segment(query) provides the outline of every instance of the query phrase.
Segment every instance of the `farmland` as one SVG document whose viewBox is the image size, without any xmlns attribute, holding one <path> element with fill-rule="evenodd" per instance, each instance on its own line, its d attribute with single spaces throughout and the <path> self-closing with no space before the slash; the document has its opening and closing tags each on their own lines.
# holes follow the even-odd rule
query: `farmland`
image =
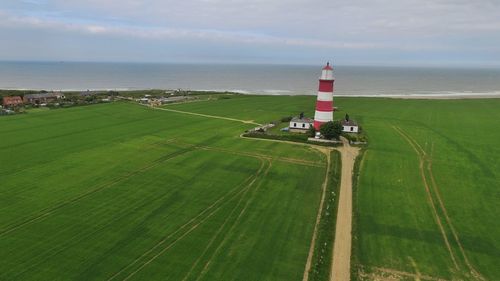
<svg viewBox="0 0 500 281">
<path fill-rule="evenodd" d="M 369 143 L 360 166 L 360 174 L 354 198 L 354 213 L 355 221 L 352 270 L 354 279 L 368 280 L 382 278 L 433 280 L 444 279 L 481 280 L 498 280 L 500 276 L 500 228 L 497 222 L 500 212 L 498 205 L 500 182 L 500 150 L 498 146 L 500 122 L 500 99 L 456 100 L 413 100 L 350 98 L 336 98 L 336 104 L 339 108 L 335 118 L 341 118 L 346 113 L 360 122 L 368 135 Z M 314 104 L 314 97 L 244 97 L 233 100 L 224 100 L 212 106 L 202 105 L 178 105 L 174 108 L 214 114 L 220 114 L 262 122 L 278 118 L 288 112 L 299 112 L 305 109 L 300 104 Z M 258 110 L 258 117 L 253 117 L 251 110 Z M 311 116 L 313 112 L 306 109 L 306 115 Z"/>
<path fill-rule="evenodd" d="M 239 133 L 253 126 L 245 123 L 155 110 L 133 104 L 116 103 L 57 110 L 40 111 L 0 119 L 0 179 L 0 280 L 166 280 L 300 280 L 303 274 L 318 208 L 325 171 L 325 156 L 311 148 L 238 138 Z"/>
<path fill-rule="evenodd" d="M 304 146 L 240 138 L 238 134 L 256 125 L 229 119 L 240 119 L 246 122 L 264 123 L 304 111 L 307 117 L 313 114 L 315 97 L 234 96 L 227 98 L 164 106 L 169 109 L 228 118 L 220 119 L 147 108 L 133 104 L 118 103 L 33 112 L 0 119 L 0 280 L 302 280 L 321 195 L 321 188 L 326 170 L 326 155 Z M 500 278 L 500 228 L 496 221 L 499 216 L 500 149 L 498 145 L 500 121 L 500 100 L 407 100 L 348 98 L 336 98 L 339 119 L 346 113 L 361 123 L 370 141 L 360 164 L 360 173 L 354 195 L 354 238 L 352 268 L 355 279 L 374 279 L 382 276 L 413 280 L 474 279 L 496 280 Z"/>
<path fill-rule="evenodd" d="M 347 99 L 337 101 L 360 121 L 368 131 L 370 143 L 362 161 L 355 198 L 356 236 L 354 243 L 354 271 L 360 279 L 372 279 L 376 276 L 388 276 L 413 280 L 417 276 L 422 280 L 452 279 L 473 280 L 498 280 L 500 276 L 500 228 L 497 222 L 500 212 L 498 205 L 500 181 L 500 150 L 498 146 L 500 122 L 500 100 L 394 100 L 372 99 Z"/>
</svg>

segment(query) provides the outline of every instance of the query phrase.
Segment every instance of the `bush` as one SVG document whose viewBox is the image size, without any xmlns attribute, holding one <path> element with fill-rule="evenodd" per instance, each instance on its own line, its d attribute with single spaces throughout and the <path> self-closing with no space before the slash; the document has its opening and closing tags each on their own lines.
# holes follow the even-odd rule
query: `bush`
<svg viewBox="0 0 500 281">
<path fill-rule="evenodd" d="M 315 126 L 310 126 L 308 130 L 307 135 L 310 137 L 315 137 L 316 133 L 316 131 L 314 127 Z"/>
<path fill-rule="evenodd" d="M 325 138 L 330 140 L 333 139 L 339 139 L 340 136 L 342 132 L 342 126 L 340 122 L 338 121 L 331 121 L 324 124 L 320 127 L 320 132 Z"/>
<path fill-rule="evenodd" d="M 281 118 L 281 122 L 290 122 L 291 121 L 293 117 L 289 116 L 287 117 L 283 117 Z"/>
</svg>

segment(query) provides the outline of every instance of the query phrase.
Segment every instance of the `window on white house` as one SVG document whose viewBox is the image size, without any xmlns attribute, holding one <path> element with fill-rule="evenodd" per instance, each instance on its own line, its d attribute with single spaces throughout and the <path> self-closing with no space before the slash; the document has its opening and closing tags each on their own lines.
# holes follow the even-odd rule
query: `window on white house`
<svg viewBox="0 0 500 281">
<path fill-rule="evenodd" d="M 303 129 L 305 126 L 304 122 L 302 125 Z"/>
<path fill-rule="evenodd" d="M 352 127 L 351 126 L 350 131 L 353 131 L 354 128 Z"/>
<path fill-rule="evenodd" d="M 293 123 L 295 124 L 292 126 L 297 127 L 297 123 Z"/>
</svg>

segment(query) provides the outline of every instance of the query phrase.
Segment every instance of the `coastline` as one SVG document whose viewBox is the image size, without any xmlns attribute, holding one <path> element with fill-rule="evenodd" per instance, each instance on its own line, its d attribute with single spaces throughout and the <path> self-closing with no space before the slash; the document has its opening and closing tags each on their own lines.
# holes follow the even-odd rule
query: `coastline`
<svg viewBox="0 0 500 281">
<path fill-rule="evenodd" d="M 500 98 L 500 91 L 471 93 L 451 92 L 442 91 L 444 92 L 438 92 L 426 94 L 342 94 L 334 94 L 335 97 L 350 98 L 375 98 L 398 99 L 412 99 L 435 100 L 451 100 L 474 99 L 495 99 Z M 303 93 L 284 90 L 267 90 L 257 91 L 230 89 L 183 89 L 181 90 L 200 93 L 207 92 L 214 92 L 238 94 L 244 95 L 279 96 L 315 96 L 317 93 Z M 110 91 L 125 92 L 156 91 L 174 91 L 175 89 L 136 88 L 113 88 L 91 89 L 78 89 L 60 89 L 56 90 L 52 89 L 47 91 L 64 92 L 69 93 L 90 91 L 91 92 L 106 92 Z M 45 89 L 31 88 L 0 88 L 0 97 L 3 92 L 11 92 L 12 94 L 6 94 L 11 95 L 17 92 L 30 91 L 41 91 Z"/>
</svg>

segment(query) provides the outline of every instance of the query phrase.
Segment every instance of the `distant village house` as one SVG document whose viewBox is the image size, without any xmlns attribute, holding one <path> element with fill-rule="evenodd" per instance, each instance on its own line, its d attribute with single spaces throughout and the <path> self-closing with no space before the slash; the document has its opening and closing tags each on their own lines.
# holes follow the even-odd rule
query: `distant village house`
<svg viewBox="0 0 500 281">
<path fill-rule="evenodd" d="M 3 97 L 3 103 L 2 101 L 3 106 L 7 108 L 8 107 L 15 107 L 23 104 L 23 101 L 21 97 L 19 96 L 5 96 L 7 97 Z"/>
<path fill-rule="evenodd" d="M 55 92 L 50 92 L 52 93 L 46 93 L 30 94 L 24 95 L 24 103 L 36 105 L 52 102 L 56 100 L 65 98 L 63 94 Z"/>
</svg>

